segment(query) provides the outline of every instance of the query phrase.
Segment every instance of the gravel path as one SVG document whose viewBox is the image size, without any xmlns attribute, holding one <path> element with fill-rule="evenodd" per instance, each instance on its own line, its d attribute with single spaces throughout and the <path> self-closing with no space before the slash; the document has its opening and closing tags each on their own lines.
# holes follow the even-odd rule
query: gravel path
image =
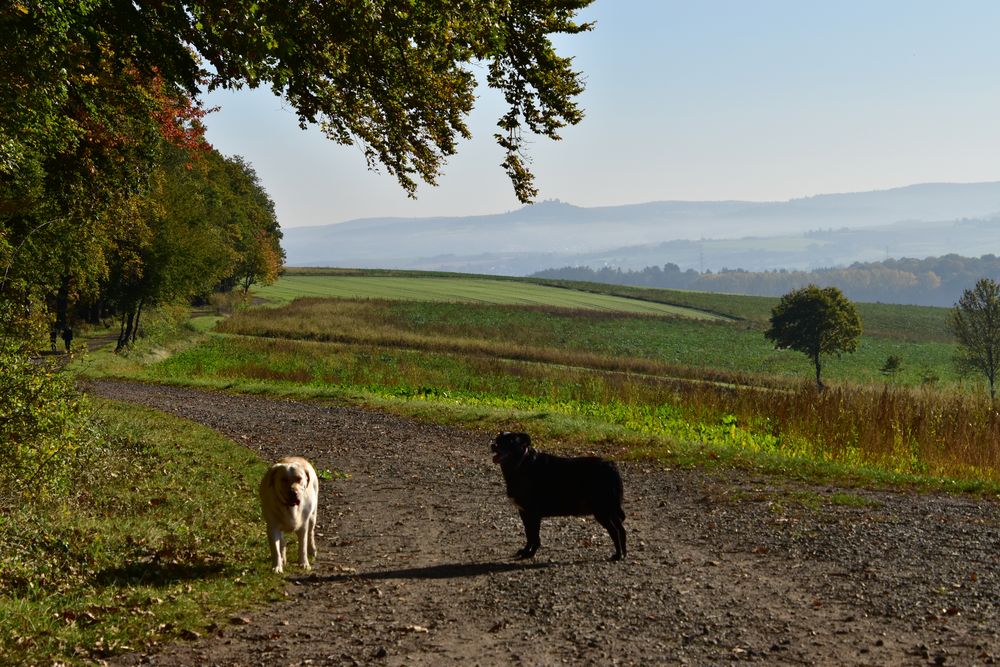
<svg viewBox="0 0 1000 667">
<path fill-rule="evenodd" d="M 546 519 L 542 526 L 542 547 L 532 563 L 510 560 L 523 541 L 519 518 L 504 497 L 503 481 L 488 452 L 489 434 L 425 424 L 386 414 L 310 403 L 100 380 L 88 387 L 93 394 L 145 404 L 211 426 L 271 460 L 290 454 L 306 455 L 318 467 L 350 473 L 350 479 L 325 482 L 321 489 L 318 562 L 312 574 L 291 571 L 285 601 L 245 614 L 248 623 L 229 625 L 211 637 L 171 646 L 156 654 L 122 656 L 116 665 L 646 665 L 669 664 L 990 665 L 1000 653 L 1000 580 L 997 569 L 1000 526 L 997 503 L 979 498 L 812 487 L 737 471 L 663 470 L 651 464 L 623 464 L 630 556 L 622 563 L 606 562 L 613 550 L 607 535 L 592 519 Z"/>
</svg>

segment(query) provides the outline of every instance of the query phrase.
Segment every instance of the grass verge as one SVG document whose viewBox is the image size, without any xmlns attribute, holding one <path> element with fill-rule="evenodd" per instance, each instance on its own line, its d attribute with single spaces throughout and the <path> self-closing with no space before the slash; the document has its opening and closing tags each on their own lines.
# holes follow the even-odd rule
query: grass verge
<svg viewBox="0 0 1000 667">
<path fill-rule="evenodd" d="M 104 401 L 95 403 L 106 433 L 98 450 L 86 453 L 71 492 L 60 497 L 28 498 L 0 518 L 0 664 L 89 663 L 114 654 L 152 646 L 181 637 L 189 639 L 218 630 L 228 614 L 280 596 L 281 579 L 269 571 L 255 490 L 266 466 L 256 455 L 209 429 L 147 409 Z"/>
<path fill-rule="evenodd" d="M 622 387 L 612 388 L 621 398 L 608 398 L 598 376 L 558 381 L 534 395 L 510 393 L 504 386 L 495 386 L 499 393 L 468 388 L 449 389 L 436 372 L 433 381 L 409 383 L 410 371 L 388 363 L 376 352 L 346 350 L 335 344 L 301 343 L 272 357 L 269 342 L 222 336 L 146 370 L 141 379 L 166 383 L 358 405 L 430 421 L 489 431 L 521 429 L 531 432 L 547 448 L 564 448 L 570 451 L 597 451 L 621 459 L 657 460 L 668 466 L 717 465 L 750 469 L 795 479 L 855 485 L 915 486 L 931 490 L 995 493 L 1000 490 L 994 460 L 984 460 L 946 448 L 919 445 L 909 427 L 895 420 L 872 419 L 841 403 L 857 393 L 850 389 L 826 392 L 814 412 L 815 392 L 771 392 L 771 398 L 785 402 L 786 422 L 753 417 L 754 402 L 740 407 L 744 392 L 693 386 L 695 393 L 686 399 L 684 386 L 670 388 L 661 401 L 627 402 Z M 335 381 L 317 360 L 322 359 L 341 370 L 352 364 L 341 355 L 346 352 L 393 374 L 393 382 Z M 912 403 L 883 402 L 881 393 L 868 403 L 881 410 L 905 411 Z M 509 370 L 494 377 L 479 368 L 478 380 L 490 385 L 492 379 L 510 376 Z M 299 367 L 289 369 L 279 358 L 287 352 Z M 852 426 L 852 417 L 872 428 L 863 432 Z M 937 434 L 945 424 L 939 421 L 925 422 Z M 768 393 L 754 392 L 747 396 L 768 400 Z M 875 430 L 880 424 L 888 429 L 884 434 Z"/>
</svg>

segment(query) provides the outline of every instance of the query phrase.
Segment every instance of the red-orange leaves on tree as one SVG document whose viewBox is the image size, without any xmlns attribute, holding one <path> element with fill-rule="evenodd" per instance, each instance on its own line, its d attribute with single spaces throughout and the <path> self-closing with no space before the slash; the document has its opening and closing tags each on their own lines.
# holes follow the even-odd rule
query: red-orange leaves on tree
<svg viewBox="0 0 1000 667">
<path fill-rule="evenodd" d="M 158 76 L 151 81 L 151 94 L 155 105 L 152 115 L 164 140 L 173 146 L 189 152 L 195 159 L 200 152 L 208 151 L 211 147 L 205 138 L 205 128 L 202 119 L 216 108 L 206 108 L 198 101 L 179 88 L 169 86 Z"/>
</svg>

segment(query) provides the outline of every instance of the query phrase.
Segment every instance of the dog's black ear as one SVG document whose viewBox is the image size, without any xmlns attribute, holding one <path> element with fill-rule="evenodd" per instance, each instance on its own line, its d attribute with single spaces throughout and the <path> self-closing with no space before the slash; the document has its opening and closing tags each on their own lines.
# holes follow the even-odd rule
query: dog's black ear
<svg viewBox="0 0 1000 667">
<path fill-rule="evenodd" d="M 531 440 L 530 436 L 526 433 L 517 433 L 512 435 L 514 435 L 516 444 L 520 445 L 526 448 L 531 447 Z"/>
</svg>

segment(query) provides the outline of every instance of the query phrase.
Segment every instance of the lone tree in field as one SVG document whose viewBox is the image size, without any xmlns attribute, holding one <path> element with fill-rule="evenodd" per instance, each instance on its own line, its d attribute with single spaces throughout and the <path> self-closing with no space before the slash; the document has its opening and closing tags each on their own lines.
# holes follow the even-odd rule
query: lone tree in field
<svg viewBox="0 0 1000 667">
<path fill-rule="evenodd" d="M 963 372 L 981 372 L 986 376 L 991 398 L 995 399 L 995 382 L 1000 362 L 1000 284 L 988 278 L 983 278 L 978 281 L 973 289 L 964 291 L 960 299 L 951 312 L 950 326 L 959 343 L 959 348 L 955 359 L 957 367 Z"/>
<path fill-rule="evenodd" d="M 817 388 L 821 391 L 824 385 L 821 380 L 821 355 L 856 351 L 862 330 L 861 319 L 855 307 L 835 286 L 821 289 L 814 284 L 785 294 L 772 311 L 769 328 L 765 333 L 765 337 L 774 342 L 777 349 L 792 349 L 806 354 L 814 363 Z"/>
</svg>

